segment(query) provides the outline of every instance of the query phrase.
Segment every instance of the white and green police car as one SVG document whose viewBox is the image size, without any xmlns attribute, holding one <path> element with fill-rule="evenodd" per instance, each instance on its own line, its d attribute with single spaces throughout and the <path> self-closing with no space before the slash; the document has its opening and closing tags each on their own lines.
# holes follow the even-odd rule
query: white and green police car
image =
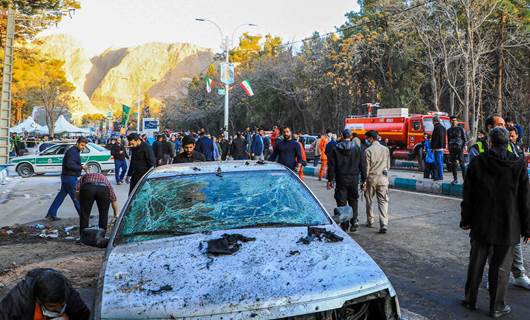
<svg viewBox="0 0 530 320">
<path fill-rule="evenodd" d="M 34 174 L 55 173 L 60 173 L 62 169 L 62 163 L 65 152 L 76 143 L 60 143 L 50 147 L 39 153 L 17 157 L 13 158 L 10 163 L 21 177 L 25 178 L 33 176 Z M 88 143 L 81 154 L 81 160 L 82 164 L 87 164 L 87 172 L 106 172 L 114 169 L 114 161 L 109 150 L 93 143 Z"/>
</svg>

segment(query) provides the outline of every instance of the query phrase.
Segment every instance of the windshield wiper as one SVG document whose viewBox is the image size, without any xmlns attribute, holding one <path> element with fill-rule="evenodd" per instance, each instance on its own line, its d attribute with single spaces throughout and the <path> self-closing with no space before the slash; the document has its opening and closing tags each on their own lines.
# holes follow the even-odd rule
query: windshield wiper
<svg viewBox="0 0 530 320">
<path fill-rule="evenodd" d="M 126 238 L 136 236 L 140 236 L 145 235 L 143 236 L 156 235 L 166 235 L 181 236 L 193 234 L 193 232 L 189 232 L 174 230 L 155 230 L 151 231 L 140 231 L 127 234 L 119 236 L 122 238 Z"/>
<path fill-rule="evenodd" d="M 270 222 L 266 223 L 261 223 L 236 227 L 233 229 L 244 229 L 251 228 L 270 227 L 306 227 L 311 225 L 309 224 L 298 223 L 278 222 Z"/>
</svg>

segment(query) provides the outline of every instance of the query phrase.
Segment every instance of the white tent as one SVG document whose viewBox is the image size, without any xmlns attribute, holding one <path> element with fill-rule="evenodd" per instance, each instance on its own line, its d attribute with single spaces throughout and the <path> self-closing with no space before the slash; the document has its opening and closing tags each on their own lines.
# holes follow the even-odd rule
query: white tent
<svg viewBox="0 0 530 320">
<path fill-rule="evenodd" d="M 63 115 L 60 115 L 56 122 L 55 123 L 55 130 L 54 130 L 56 134 L 70 133 L 75 134 L 75 133 L 80 134 L 90 133 L 90 131 L 86 129 L 82 128 L 79 128 L 75 126 L 66 120 Z"/>
<path fill-rule="evenodd" d="M 16 126 L 11 128 L 10 131 L 18 134 L 25 133 L 47 134 L 48 134 L 48 129 L 46 126 L 42 126 L 36 123 L 31 116 Z"/>
</svg>

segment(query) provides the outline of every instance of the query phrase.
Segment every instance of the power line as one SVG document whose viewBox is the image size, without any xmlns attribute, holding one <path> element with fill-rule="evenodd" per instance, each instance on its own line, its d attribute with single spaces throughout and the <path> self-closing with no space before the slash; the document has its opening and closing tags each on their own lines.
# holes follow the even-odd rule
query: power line
<svg viewBox="0 0 530 320">
<path fill-rule="evenodd" d="M 297 43 L 302 43 L 307 41 L 325 38 L 334 34 L 339 33 L 372 24 L 379 21 L 377 20 L 368 20 L 367 22 L 354 24 L 337 30 L 332 32 L 325 33 L 321 35 L 315 36 L 310 37 L 299 40 L 288 42 L 280 45 L 279 47 L 283 47 L 290 46 Z M 438 1 L 439 0 L 429 0 L 404 9 L 397 12 L 393 14 L 390 20 L 394 19 L 398 16 L 410 11 Z"/>
</svg>

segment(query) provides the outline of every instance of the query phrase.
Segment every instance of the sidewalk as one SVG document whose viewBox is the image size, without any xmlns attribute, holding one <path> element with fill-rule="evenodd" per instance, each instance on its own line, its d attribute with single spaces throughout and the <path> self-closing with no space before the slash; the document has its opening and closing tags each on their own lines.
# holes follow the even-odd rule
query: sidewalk
<svg viewBox="0 0 530 320">
<path fill-rule="evenodd" d="M 434 181 L 430 179 L 423 179 L 423 173 L 418 171 L 408 170 L 390 169 L 389 181 L 392 188 L 411 191 L 442 195 L 458 197 L 462 197 L 463 187 L 463 179 L 460 172 L 458 172 L 459 184 L 451 184 L 452 180 L 452 174 L 447 172 L 444 173 L 444 181 Z M 304 169 L 304 174 L 310 176 L 319 176 L 320 167 L 306 166 Z"/>
</svg>

